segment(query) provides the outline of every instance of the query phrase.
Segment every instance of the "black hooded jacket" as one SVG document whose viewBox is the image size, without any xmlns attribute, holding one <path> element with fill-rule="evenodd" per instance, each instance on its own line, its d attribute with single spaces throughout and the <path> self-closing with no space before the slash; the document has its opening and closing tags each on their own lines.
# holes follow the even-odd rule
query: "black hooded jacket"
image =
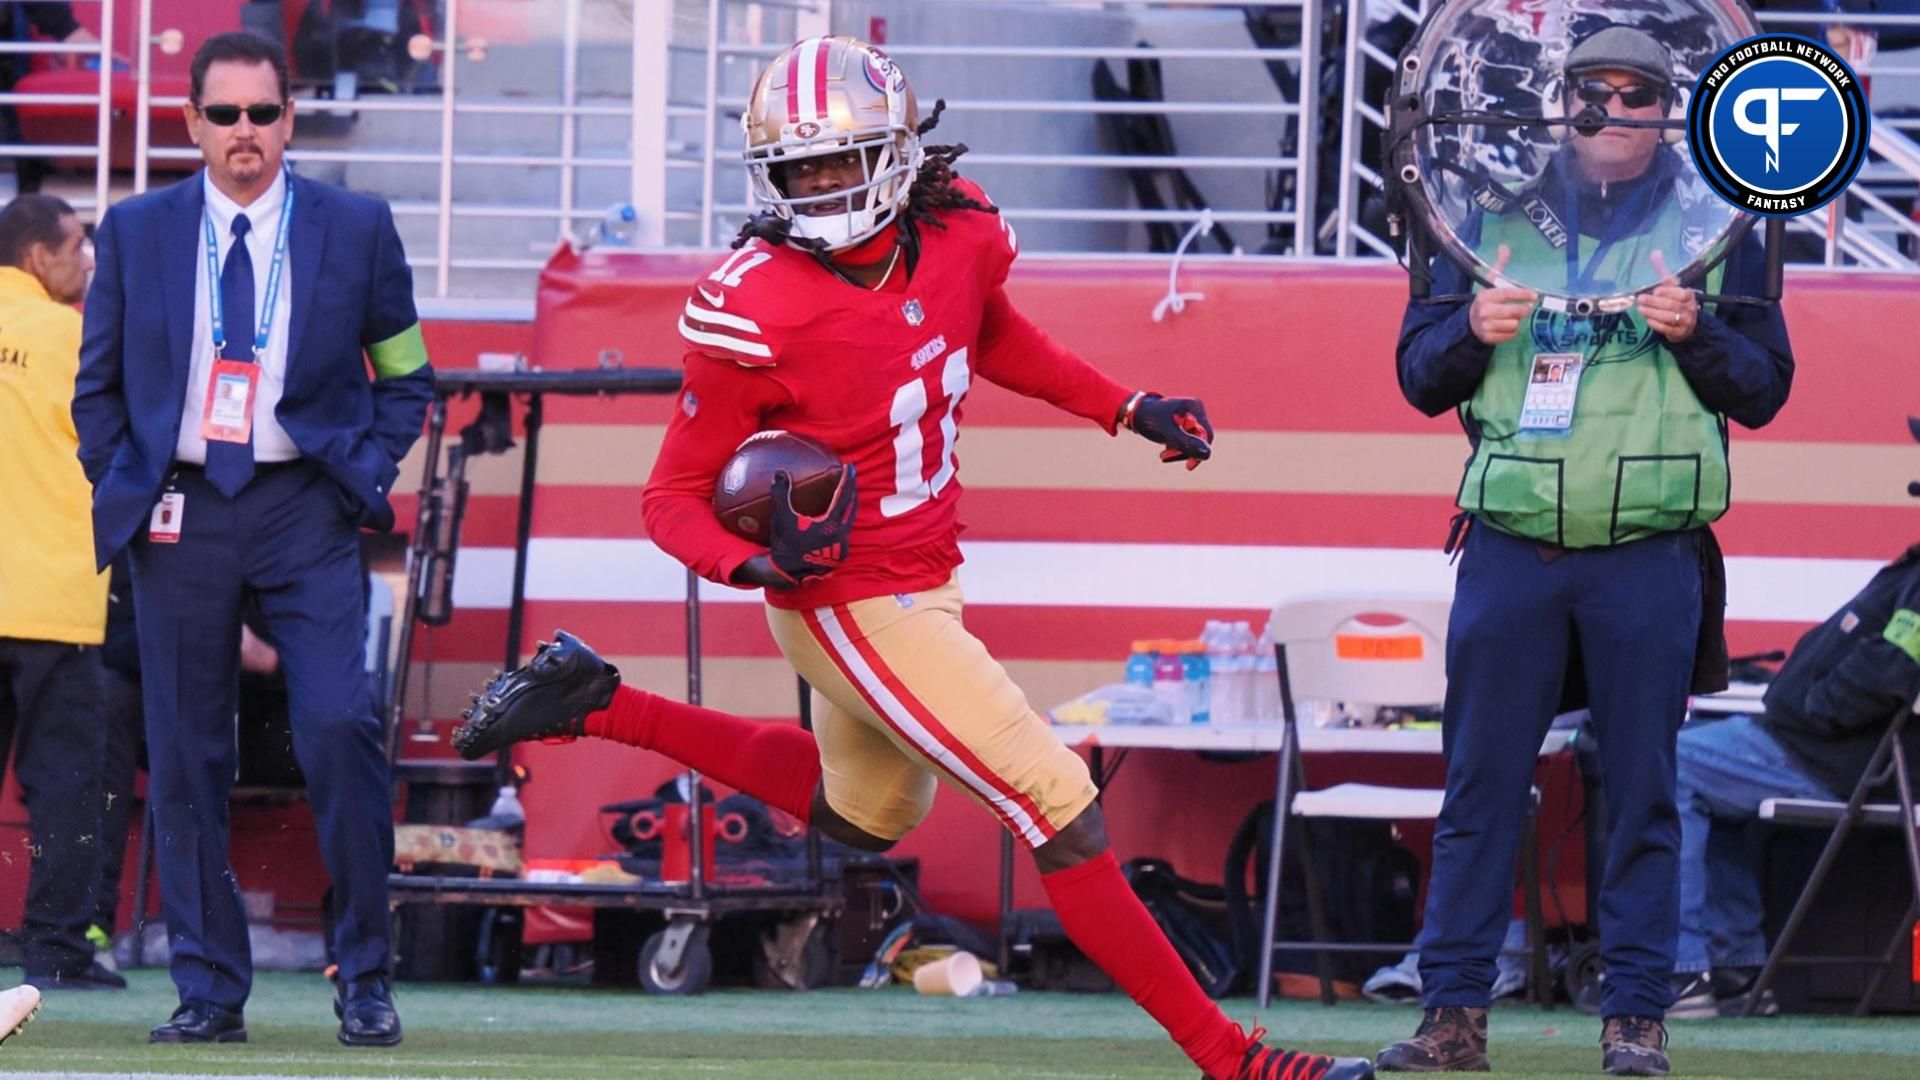
<svg viewBox="0 0 1920 1080">
<path fill-rule="evenodd" d="M 1764 696 L 1765 713 L 1759 721 L 1807 770 L 1837 793 L 1847 793 L 1859 779 L 1891 719 L 1920 693 L 1920 544 L 1876 573 L 1866 586 L 1829 618 L 1802 636 Z M 1920 764 L 1920 727 L 1909 727 L 1903 735 L 1910 761 Z"/>
</svg>

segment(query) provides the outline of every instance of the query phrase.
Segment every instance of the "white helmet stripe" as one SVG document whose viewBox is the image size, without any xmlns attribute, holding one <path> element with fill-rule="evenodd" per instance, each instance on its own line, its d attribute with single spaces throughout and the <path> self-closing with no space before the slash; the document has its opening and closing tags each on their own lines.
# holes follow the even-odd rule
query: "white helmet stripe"
<svg viewBox="0 0 1920 1080">
<path fill-rule="evenodd" d="M 796 47 L 797 64 L 788 69 L 793 74 L 797 65 L 797 75 L 789 84 L 789 104 L 793 122 L 826 120 L 826 63 L 830 40 L 823 37 L 805 40 Z"/>
</svg>

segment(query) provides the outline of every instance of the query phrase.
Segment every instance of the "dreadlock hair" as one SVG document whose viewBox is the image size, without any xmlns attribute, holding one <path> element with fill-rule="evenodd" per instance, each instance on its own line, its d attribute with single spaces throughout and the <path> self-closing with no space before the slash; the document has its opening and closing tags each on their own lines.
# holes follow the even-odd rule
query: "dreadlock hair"
<svg viewBox="0 0 1920 1080">
<path fill-rule="evenodd" d="M 931 213 L 936 210 L 965 209 L 994 214 L 999 214 L 999 209 L 955 190 L 952 185 L 958 174 L 953 169 L 954 161 L 967 152 L 969 147 L 962 143 L 923 147 L 923 161 L 910 188 L 906 216 L 909 222 L 930 224 L 942 228 L 946 226 Z M 937 99 L 929 116 L 916 129 L 916 135 L 924 135 L 935 128 L 946 105 L 944 99 Z"/>
<path fill-rule="evenodd" d="M 958 174 L 954 171 L 953 162 L 968 151 L 966 144 L 923 146 L 923 161 L 909 187 L 907 205 L 899 218 L 902 240 L 906 246 L 910 270 L 918 254 L 918 225 L 922 223 L 944 228 L 945 224 L 936 217 L 934 211 L 962 209 L 998 214 L 998 208 L 955 190 L 952 185 Z M 768 210 L 754 215 L 743 225 L 731 246 L 736 249 L 757 238 L 774 245 L 789 244 L 809 250 L 818 258 L 825 259 L 827 255 L 819 241 L 791 236 L 792 222 Z M 935 128 L 946 105 L 944 99 L 937 99 L 928 117 L 917 126 L 915 134 L 922 137 Z"/>
</svg>

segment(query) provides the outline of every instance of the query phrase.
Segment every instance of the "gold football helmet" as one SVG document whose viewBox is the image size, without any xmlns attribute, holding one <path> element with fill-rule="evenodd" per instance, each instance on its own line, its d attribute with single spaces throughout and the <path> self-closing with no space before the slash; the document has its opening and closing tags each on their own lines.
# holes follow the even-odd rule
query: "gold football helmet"
<svg viewBox="0 0 1920 1080">
<path fill-rule="evenodd" d="M 833 250 L 854 246 L 877 234 L 901 213 L 923 156 L 916 129 L 919 119 L 916 99 L 899 67 L 878 48 L 847 35 L 804 39 L 777 56 L 757 79 L 742 120 L 745 137 L 744 155 L 755 200 L 792 224 L 793 232 Z M 795 160 L 843 153 L 859 149 L 864 171 L 863 183 L 823 196 L 791 198 L 776 178 L 774 166 Z M 822 212 L 830 204 L 845 206 L 843 212 Z"/>
</svg>

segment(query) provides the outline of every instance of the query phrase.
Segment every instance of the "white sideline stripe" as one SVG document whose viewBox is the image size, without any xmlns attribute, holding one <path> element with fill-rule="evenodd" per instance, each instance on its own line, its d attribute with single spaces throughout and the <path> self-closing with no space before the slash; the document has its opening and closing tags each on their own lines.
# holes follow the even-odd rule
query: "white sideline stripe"
<svg viewBox="0 0 1920 1080">
<path fill-rule="evenodd" d="M 679 331 L 686 340 L 697 345 L 710 345 L 746 355 L 771 359 L 771 349 L 765 344 L 725 335 L 694 330 L 683 315 L 679 322 Z"/>
<path fill-rule="evenodd" d="M 831 607 L 821 607 L 814 611 L 836 653 L 897 730 L 997 810 L 1006 822 L 1033 848 L 1046 844 L 1048 838 L 1019 804 L 976 773 L 935 735 L 924 727 L 918 719 L 892 692 L 868 664 L 850 638 Z"/>
<path fill-rule="evenodd" d="M 982 541 L 961 544 L 968 563 L 961 570 L 969 604 L 1049 607 L 1266 608 L 1282 597 L 1307 591 L 1452 592 L 1455 570 L 1439 551 L 1424 549 Z M 686 570 L 647 539 L 552 538 L 531 540 L 526 593 L 530 600 L 677 603 L 685 598 Z M 1883 563 L 1868 559 L 1729 557 L 1728 563 L 1729 620 L 1821 622 L 1864 585 Z M 455 604 L 467 609 L 505 609 L 511 594 L 512 548 L 462 548 L 456 561 Z M 760 593 L 702 582 L 703 602 L 759 604 Z"/>
<path fill-rule="evenodd" d="M 685 315 L 695 321 L 718 326 L 724 326 L 754 334 L 763 333 L 755 321 L 746 318 L 707 308 L 696 307 L 690 297 L 685 304 Z"/>
</svg>

